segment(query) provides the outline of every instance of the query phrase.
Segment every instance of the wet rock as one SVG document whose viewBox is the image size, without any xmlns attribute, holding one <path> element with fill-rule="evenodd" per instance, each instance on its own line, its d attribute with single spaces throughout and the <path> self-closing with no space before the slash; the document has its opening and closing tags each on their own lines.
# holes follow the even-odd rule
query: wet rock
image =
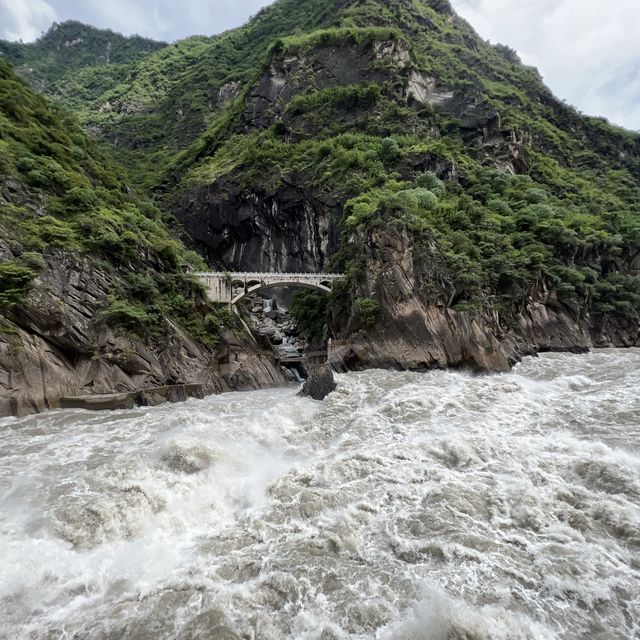
<svg viewBox="0 0 640 640">
<path fill-rule="evenodd" d="M 60 407 L 66 409 L 82 409 L 94 411 L 128 409 L 133 409 L 135 405 L 134 394 L 126 393 L 120 394 L 111 394 L 88 396 L 64 397 L 60 399 Z"/>
<path fill-rule="evenodd" d="M 150 391 L 143 391 L 138 394 L 137 398 L 137 402 L 140 406 L 147 407 L 153 407 L 158 406 L 167 402 L 166 397 L 156 392 Z"/>
<path fill-rule="evenodd" d="M 60 407 L 63 398 L 65 407 L 104 409 L 133 407 L 130 395 L 145 391 L 138 403 L 147 406 L 159 404 L 161 397 L 169 401 L 180 401 L 190 397 L 201 397 L 206 393 L 254 389 L 283 384 L 285 380 L 275 362 L 258 354 L 249 339 L 225 332 L 216 351 L 199 345 L 176 324 L 166 319 L 167 340 L 161 345 L 151 346 L 132 336 L 121 335 L 96 322 L 114 285 L 111 275 L 89 259 L 57 254 L 47 258 L 33 289 L 24 304 L 16 305 L 3 323 L 10 327 L 10 331 L 0 331 L 0 417 L 11 415 L 21 416 Z M 244 354 L 226 368 L 211 366 L 224 351 Z"/>
<path fill-rule="evenodd" d="M 179 636 L 179 640 L 240 640 L 240 637 L 225 624 L 225 616 L 219 611 L 214 609 L 200 614 L 184 627 Z"/>
<path fill-rule="evenodd" d="M 310 397 L 315 400 L 322 401 L 338 387 L 335 381 L 333 371 L 327 366 L 323 366 L 312 370 L 300 394 L 303 396 Z"/>
</svg>

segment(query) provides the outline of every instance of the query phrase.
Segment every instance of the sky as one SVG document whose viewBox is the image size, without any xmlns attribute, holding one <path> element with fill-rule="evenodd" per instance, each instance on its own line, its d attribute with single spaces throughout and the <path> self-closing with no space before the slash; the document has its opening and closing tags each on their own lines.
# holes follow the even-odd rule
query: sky
<svg viewBox="0 0 640 640">
<path fill-rule="evenodd" d="M 506 44 L 517 50 L 524 62 L 537 67 L 554 93 L 589 115 L 599 115 L 630 129 L 640 130 L 640 0 L 475 0 L 451 0 L 455 8 L 485 39 Z M 160 40 L 170 41 L 196 34 L 211 35 L 242 24 L 269 1 L 264 0 L 106 0 L 0 0 L 0 39 L 33 41 L 55 21 L 74 19 L 129 35 L 134 33 Z"/>
</svg>

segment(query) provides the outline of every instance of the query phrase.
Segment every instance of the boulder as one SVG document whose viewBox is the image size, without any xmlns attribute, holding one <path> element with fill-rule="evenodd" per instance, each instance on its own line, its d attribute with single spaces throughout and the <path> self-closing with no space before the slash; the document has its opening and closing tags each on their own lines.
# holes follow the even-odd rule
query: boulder
<svg viewBox="0 0 640 640">
<path fill-rule="evenodd" d="M 322 401 L 338 387 L 335 381 L 333 372 L 329 366 L 323 366 L 312 370 L 301 391 L 300 395 L 311 398 L 315 400 Z"/>
</svg>

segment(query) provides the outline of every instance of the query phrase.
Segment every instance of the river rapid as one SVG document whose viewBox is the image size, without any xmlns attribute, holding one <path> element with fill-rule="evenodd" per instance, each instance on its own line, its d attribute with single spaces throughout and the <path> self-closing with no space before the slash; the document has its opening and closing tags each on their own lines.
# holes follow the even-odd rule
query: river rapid
<svg viewBox="0 0 640 640">
<path fill-rule="evenodd" d="M 552 354 L 527 360 L 507 375 L 480 376 L 459 372 L 406 373 L 375 371 L 339 376 L 339 390 L 321 404 L 297 396 L 298 387 L 218 396 L 185 404 L 111 413 L 60 412 L 0 422 L 0 637 L 10 639 L 138 640 L 331 639 L 463 640 L 640 639 L 640 350 L 613 350 L 581 356 Z"/>
</svg>

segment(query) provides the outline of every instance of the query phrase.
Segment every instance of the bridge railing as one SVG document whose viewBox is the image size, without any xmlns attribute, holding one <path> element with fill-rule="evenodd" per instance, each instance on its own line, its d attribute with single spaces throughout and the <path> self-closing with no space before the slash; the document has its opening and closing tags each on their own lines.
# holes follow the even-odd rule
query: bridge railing
<svg viewBox="0 0 640 640">
<path fill-rule="evenodd" d="M 250 279 L 254 278 L 258 279 L 269 278 L 298 278 L 321 279 L 341 279 L 345 277 L 343 274 L 326 273 L 286 273 L 282 272 L 274 273 L 265 272 L 261 273 L 239 272 L 198 272 L 191 274 L 196 277 L 205 278 L 209 277 L 213 278 L 243 279 Z"/>
</svg>

